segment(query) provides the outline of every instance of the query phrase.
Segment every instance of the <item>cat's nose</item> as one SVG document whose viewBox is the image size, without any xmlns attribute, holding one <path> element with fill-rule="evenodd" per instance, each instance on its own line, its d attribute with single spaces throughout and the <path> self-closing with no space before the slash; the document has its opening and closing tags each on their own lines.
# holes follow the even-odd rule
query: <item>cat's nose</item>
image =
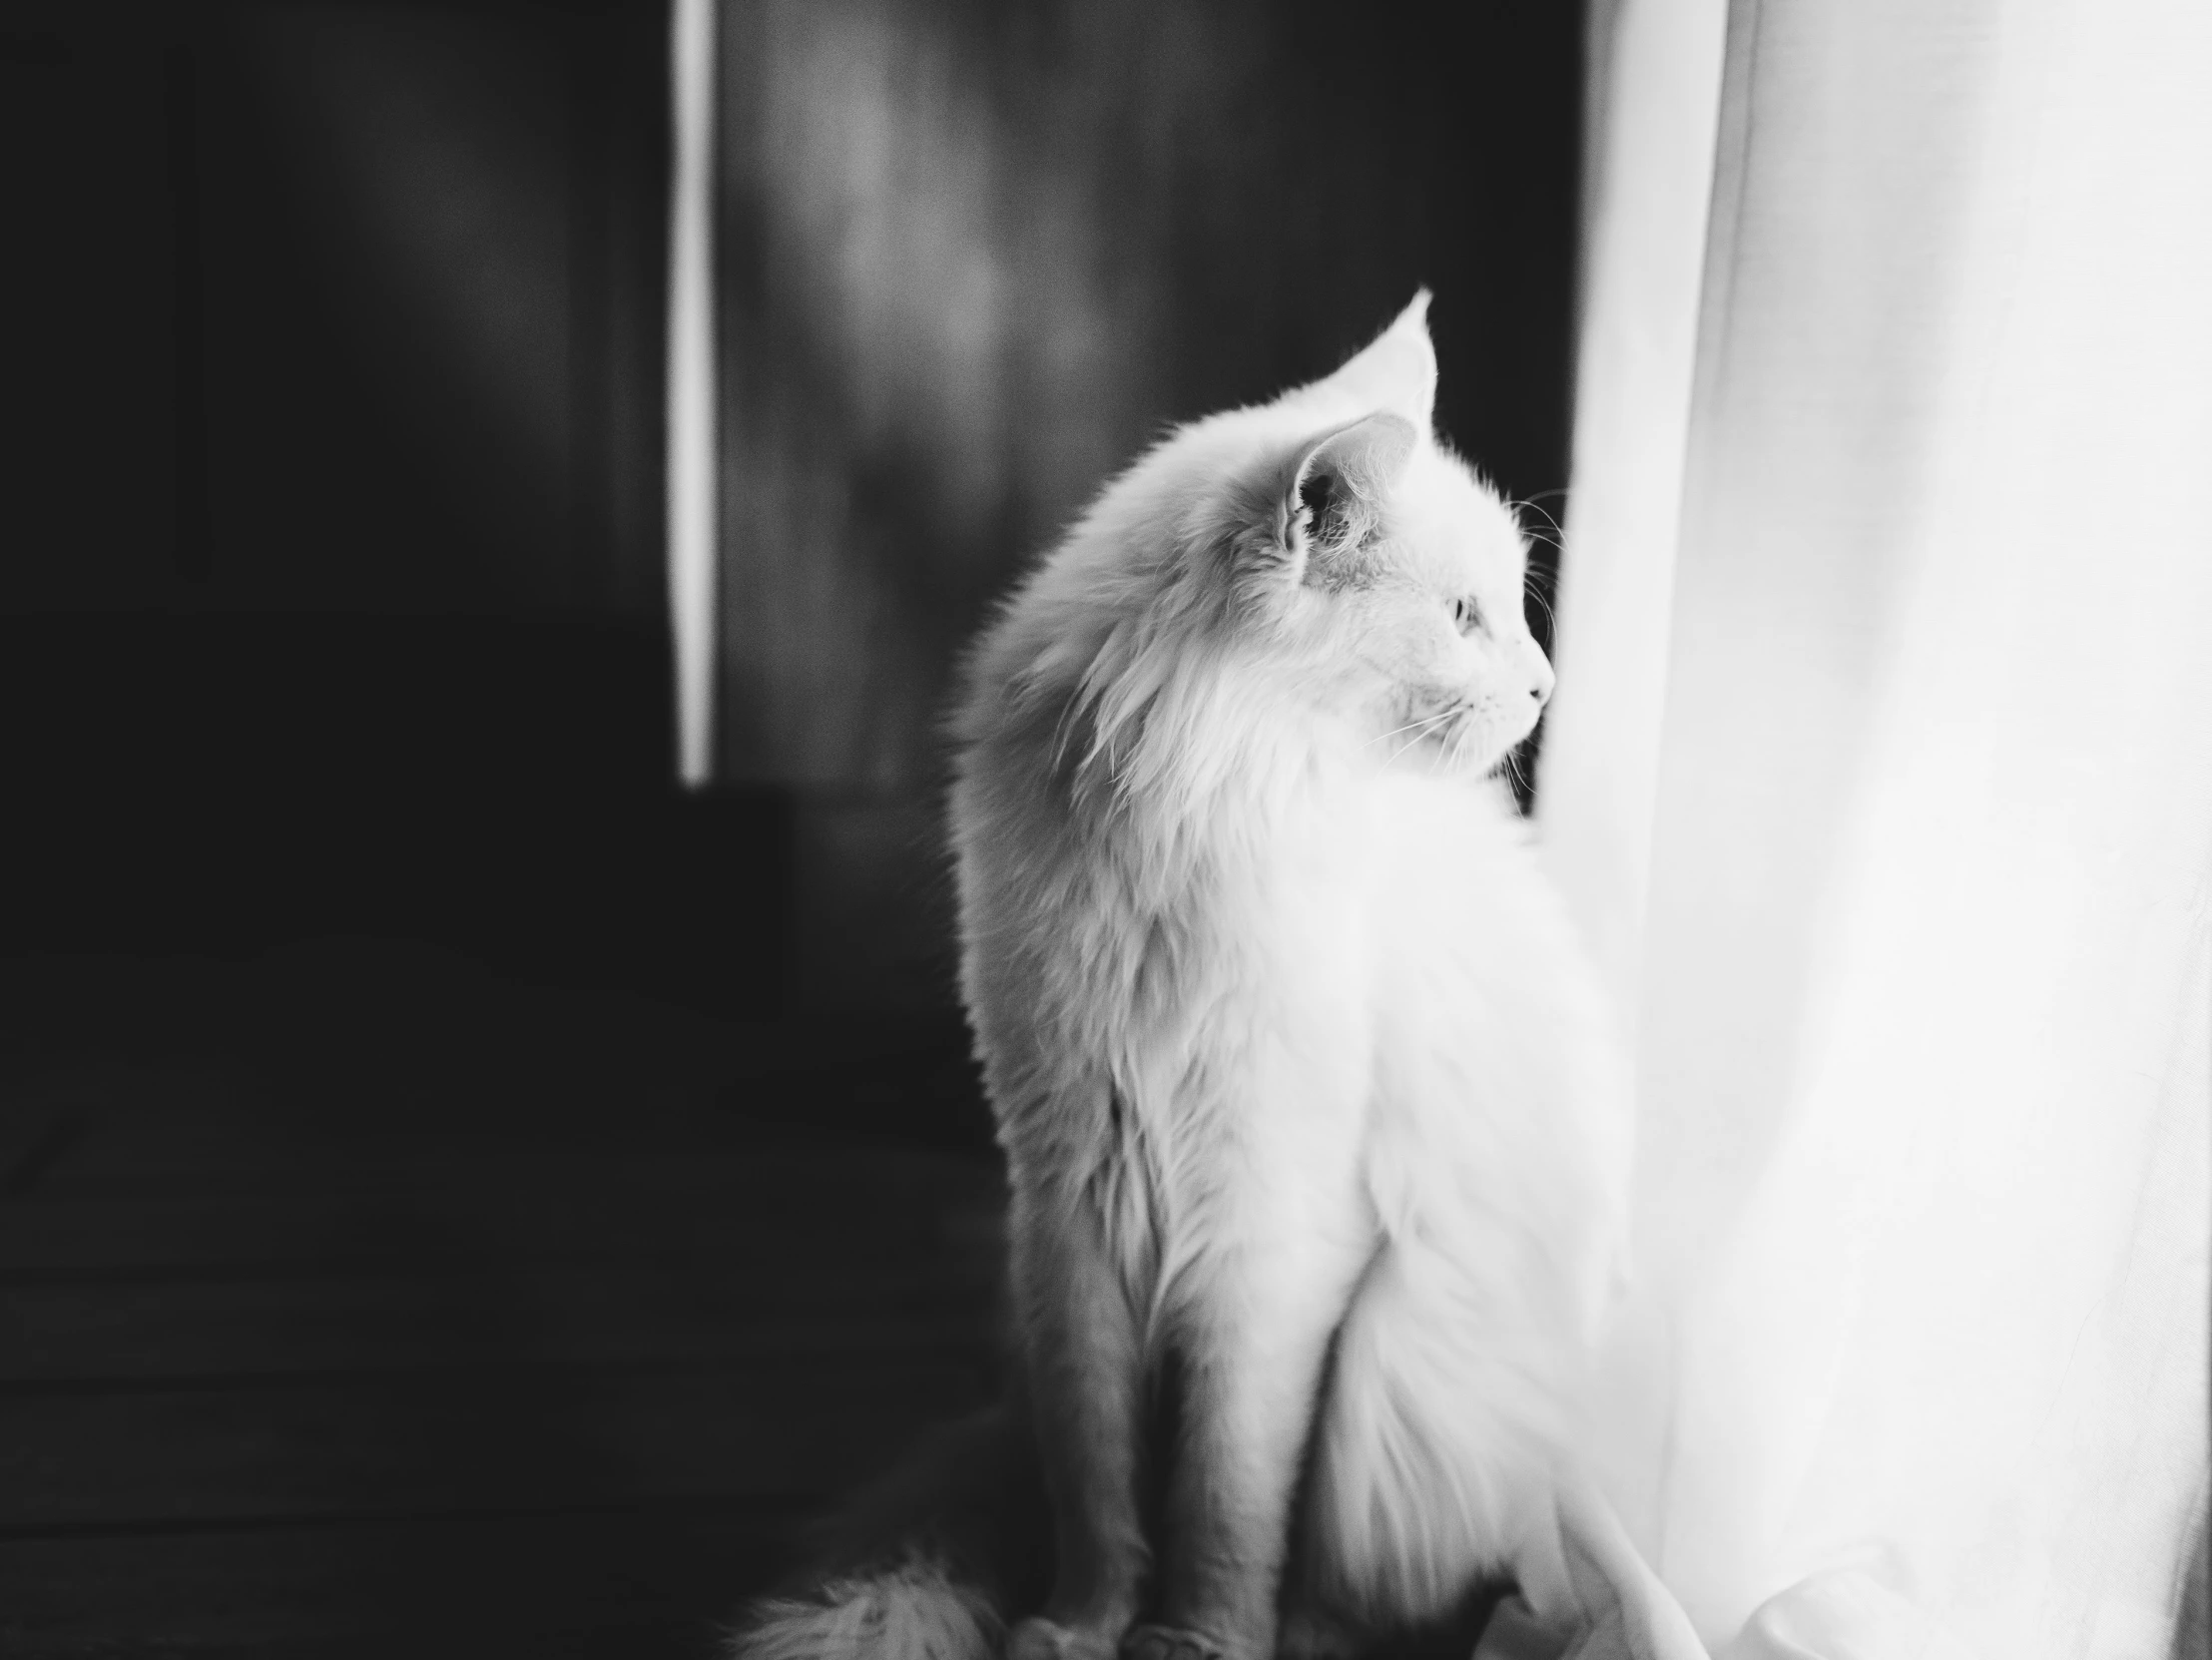
<svg viewBox="0 0 2212 1660">
<path fill-rule="evenodd" d="M 1546 703 L 1555 685 L 1555 676 L 1548 663 L 1539 658 L 1535 666 L 1533 682 L 1528 693 L 1540 709 Z"/>
</svg>

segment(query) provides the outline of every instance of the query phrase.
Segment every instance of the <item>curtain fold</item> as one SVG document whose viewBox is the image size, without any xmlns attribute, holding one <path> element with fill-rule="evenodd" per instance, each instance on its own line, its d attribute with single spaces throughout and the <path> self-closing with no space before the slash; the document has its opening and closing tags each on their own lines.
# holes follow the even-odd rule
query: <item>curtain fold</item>
<svg viewBox="0 0 2212 1660">
<path fill-rule="evenodd" d="M 1628 1534 L 1712 1650 L 1729 1656 L 2163 1656 L 2171 1636 L 2184 1544 L 2204 1500 L 2212 1216 L 2212 10 L 2190 0 L 1854 0 L 1625 1 L 1600 8 L 1574 481 L 1561 600 L 1560 686 L 1545 751 L 1541 815 L 1558 871 L 1633 1019 L 1642 1095 L 1638 1294 L 1612 1359 L 1603 1473 Z"/>
</svg>

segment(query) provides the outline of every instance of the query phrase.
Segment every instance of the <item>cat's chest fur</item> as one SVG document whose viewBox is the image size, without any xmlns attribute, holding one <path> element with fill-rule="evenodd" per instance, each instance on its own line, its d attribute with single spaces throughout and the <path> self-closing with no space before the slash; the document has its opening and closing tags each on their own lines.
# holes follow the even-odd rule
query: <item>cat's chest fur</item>
<svg viewBox="0 0 2212 1660">
<path fill-rule="evenodd" d="M 1240 770 L 1212 797 L 1177 796 L 1173 821 L 1126 802 L 1109 817 L 1026 813 L 1017 833 L 967 849 L 970 935 L 1015 967 L 969 985 L 988 1053 L 1021 1061 L 993 1080 L 1007 1150 L 1016 1163 L 1142 1193 L 1153 1222 L 1201 1211 L 1266 1137 L 1274 1168 L 1327 1164 L 1353 1178 L 1371 1223 L 1388 1235 L 1435 1234 L 1438 1210 L 1486 1215 L 1505 1205 L 1599 1214 L 1626 1159 L 1608 1119 L 1616 1095 L 1596 1000 L 1510 807 L 1489 786 L 1308 758 Z"/>
</svg>

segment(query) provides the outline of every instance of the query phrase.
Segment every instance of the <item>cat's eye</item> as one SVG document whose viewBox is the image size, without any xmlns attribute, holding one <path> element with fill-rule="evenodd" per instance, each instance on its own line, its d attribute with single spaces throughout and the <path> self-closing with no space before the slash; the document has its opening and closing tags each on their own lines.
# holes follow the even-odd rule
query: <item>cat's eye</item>
<svg viewBox="0 0 2212 1660">
<path fill-rule="evenodd" d="M 1461 597 L 1453 601 L 1451 608 L 1454 624 L 1462 635 L 1470 634 L 1482 626 L 1482 616 L 1478 602 L 1471 597 Z"/>
</svg>

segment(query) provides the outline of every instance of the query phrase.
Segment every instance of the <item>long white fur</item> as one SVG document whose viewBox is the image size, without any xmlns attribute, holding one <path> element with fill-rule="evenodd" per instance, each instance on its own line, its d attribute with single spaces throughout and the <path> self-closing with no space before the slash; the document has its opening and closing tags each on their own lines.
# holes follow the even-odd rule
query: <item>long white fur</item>
<svg viewBox="0 0 2212 1660">
<path fill-rule="evenodd" d="M 1056 1284 L 1071 1249 L 1054 1236 L 1095 1234 L 1133 1318 L 1133 1342 L 1107 1359 L 1146 1370 L 1179 1347 L 1201 1356 L 1195 1409 L 1224 1427 L 1186 1435 L 1177 1457 L 1251 1459 L 1185 1481 L 1250 1486 L 1259 1512 L 1291 1490 L 1262 1465 L 1312 1448 L 1307 1575 L 1324 1599 L 1378 1623 L 1443 1610 L 1483 1571 L 1514 1567 L 1539 1610 L 1567 1595 L 1550 1491 L 1621 1245 L 1630 1120 L 1606 1014 L 1492 769 L 1531 727 L 1550 676 L 1522 620 L 1523 542 L 1508 509 L 1433 437 L 1424 292 L 1380 339 L 1328 380 L 1179 431 L 1114 483 L 1002 611 L 972 662 L 952 816 L 962 894 L 964 985 L 1015 1190 L 1016 1265 L 1044 1437 L 1115 1435 L 1127 1412 L 1085 1426 L 1083 1392 L 1139 1387 L 1097 1373 L 1082 1328 L 1115 1317 L 1094 1286 Z M 1158 1572 L 1212 1647 L 1265 1653 L 1280 1557 L 1236 1539 L 1217 1547 L 1238 1560 L 1176 1589 L 1173 1559 Z M 1024 1652 L 1100 1652 L 1130 1612 L 1129 1594 L 1067 1587 Z M 1299 516 L 1299 470 L 1317 455 L 1338 470 L 1344 522 L 1334 546 Z M 1119 1448 L 1063 1448 L 1062 1486 L 1127 1480 Z M 1174 1550 L 1217 1554 L 1207 1514 L 1192 1513 Z M 1426 738 L 1417 723 L 1446 697 L 1464 711 Z M 1488 626 L 1462 634 L 1451 606 L 1471 596 Z M 1149 1552 L 1100 1533 L 1147 1575 Z M 1248 1596 L 1225 1584 L 1242 1573 L 1270 1581 Z M 1249 1374 L 1291 1379 L 1273 1398 Z M 1301 1412 L 1290 1433 L 1261 1420 Z"/>
<path fill-rule="evenodd" d="M 1574 1618 L 1559 1525 L 1585 1366 L 1620 1271 L 1631 1121 L 1609 1017 L 1494 769 L 1531 728 L 1551 677 L 1523 622 L 1524 543 L 1508 509 L 1431 432 L 1435 369 L 1422 292 L 1376 341 L 1326 380 L 1180 429 L 1113 482 L 986 629 L 969 663 L 950 816 L 961 897 L 963 987 L 1010 1173 L 1012 1272 L 1030 1405 L 1055 1513 L 1060 1574 L 1043 1613 L 1011 1632 L 1010 1660 L 1105 1660 L 1141 1609 L 1232 1660 L 1273 1660 L 1280 1592 L 1299 1629 L 1375 1629 L 1444 1611 L 1485 1574 L 1512 1570 L 1540 1618 Z M 741 1651 L 764 1660 L 992 1660 L 998 1616 L 944 1573 L 899 1564 L 758 1617 Z M 1171 1361 L 1182 1385 L 1182 1436 L 1171 1450 L 1143 1445 L 1145 1396 Z M 1149 1463 L 1165 1492 L 1160 1537 L 1140 1526 L 1137 1488 Z M 1321 479 L 1335 508 L 1328 525 L 1309 523 L 1300 487 Z"/>
</svg>

